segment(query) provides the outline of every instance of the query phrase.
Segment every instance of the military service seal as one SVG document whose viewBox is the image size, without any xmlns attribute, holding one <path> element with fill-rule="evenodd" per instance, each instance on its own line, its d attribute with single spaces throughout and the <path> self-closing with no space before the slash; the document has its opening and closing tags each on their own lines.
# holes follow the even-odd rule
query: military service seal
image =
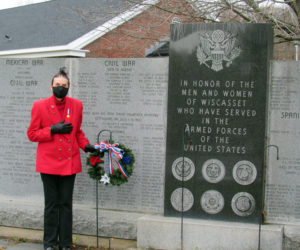
<svg viewBox="0 0 300 250">
<path fill-rule="evenodd" d="M 255 165 L 249 161 L 244 160 L 236 163 L 233 168 L 233 172 L 232 172 L 234 180 L 238 183 L 242 185 L 249 185 L 254 182 L 257 176 L 257 171 Z"/>
<path fill-rule="evenodd" d="M 216 159 L 210 159 L 205 162 L 204 163 L 202 167 L 202 174 L 205 180 L 211 183 L 217 183 L 224 179 L 225 173 L 225 168 L 224 164 L 220 161 Z"/>
<path fill-rule="evenodd" d="M 171 203 L 174 209 L 180 212 L 185 212 L 191 209 L 194 203 L 194 198 L 192 192 L 186 188 L 176 188 L 171 195 Z M 182 201 L 182 197 L 183 195 L 183 200 Z M 182 193 L 183 191 L 183 194 Z"/>
<path fill-rule="evenodd" d="M 224 199 L 221 193 L 215 190 L 209 190 L 205 192 L 204 192 L 201 198 L 201 201 L 200 201 L 202 209 L 209 214 L 216 214 L 223 210 L 224 204 Z"/>
<path fill-rule="evenodd" d="M 194 176 L 195 170 L 195 166 L 192 160 L 186 157 L 179 157 L 173 162 L 172 167 L 172 172 L 175 178 L 178 180 L 183 181 L 181 180 L 186 181 L 190 179 Z"/>
<path fill-rule="evenodd" d="M 240 192 L 236 194 L 235 194 L 233 198 L 232 197 L 231 205 L 233 212 L 239 216 L 248 216 L 252 214 L 254 212 L 255 208 L 255 201 L 252 195 L 246 192 Z"/>
</svg>

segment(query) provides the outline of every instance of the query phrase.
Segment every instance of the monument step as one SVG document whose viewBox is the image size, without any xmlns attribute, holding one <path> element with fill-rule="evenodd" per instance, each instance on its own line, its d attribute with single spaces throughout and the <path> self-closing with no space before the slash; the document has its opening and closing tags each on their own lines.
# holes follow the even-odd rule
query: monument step
<svg viewBox="0 0 300 250">
<path fill-rule="evenodd" d="M 12 227 L 0 226 L 0 238 L 3 238 L 0 241 L 0 249 L 5 246 L 7 247 L 2 249 L 27 250 L 41 250 L 44 248 L 42 247 L 43 231 L 41 230 L 36 230 L 20 228 Z M 130 240 L 111 238 L 102 238 L 102 237 L 98 239 L 98 246 L 102 248 L 109 249 L 107 248 L 116 249 L 136 249 L 136 240 Z M 81 246 L 97 246 L 97 238 L 94 236 L 83 235 L 77 234 L 73 234 L 73 240 L 76 245 Z M 19 242 L 20 239 L 25 242 Z"/>
<path fill-rule="evenodd" d="M 183 239 L 181 242 L 181 218 L 157 216 L 146 216 L 138 219 L 137 232 L 137 246 L 140 247 L 151 247 L 150 248 L 171 250 L 180 249 L 189 250 L 187 249 L 208 250 L 249 250 L 258 249 L 259 237 L 260 236 L 260 250 L 282 250 L 283 242 L 283 225 L 262 225 L 260 235 L 259 233 L 259 226 L 255 224 L 214 221 L 190 219 L 183 219 Z"/>
</svg>

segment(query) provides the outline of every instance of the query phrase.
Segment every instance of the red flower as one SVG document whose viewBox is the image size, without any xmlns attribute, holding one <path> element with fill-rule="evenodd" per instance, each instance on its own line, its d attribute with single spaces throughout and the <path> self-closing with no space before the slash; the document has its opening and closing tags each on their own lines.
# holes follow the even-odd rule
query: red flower
<svg viewBox="0 0 300 250">
<path fill-rule="evenodd" d="M 99 157 L 100 156 L 92 156 L 92 158 L 91 156 L 89 160 L 91 164 L 93 167 L 98 163 L 101 163 L 102 162 Z"/>
</svg>

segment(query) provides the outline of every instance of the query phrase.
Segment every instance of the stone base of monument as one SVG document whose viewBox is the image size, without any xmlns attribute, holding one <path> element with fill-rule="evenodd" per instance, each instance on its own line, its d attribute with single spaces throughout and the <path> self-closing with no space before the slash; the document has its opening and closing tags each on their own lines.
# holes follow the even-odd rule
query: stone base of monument
<svg viewBox="0 0 300 250">
<path fill-rule="evenodd" d="M 137 239 L 137 243 L 138 247 L 175 250 L 181 248 L 181 219 L 159 215 L 147 215 L 144 213 L 140 213 L 124 211 L 112 211 L 99 209 L 99 228 L 98 235 L 103 237 L 127 239 Z M 227 249 L 234 250 L 258 249 L 258 242 L 259 230 L 257 225 L 251 224 L 201 220 L 199 219 L 183 219 L 183 243 L 184 249 L 189 249 L 198 250 L 205 249 L 222 250 Z M 43 229 L 43 201 L 7 200 L 0 200 L 0 225 L 5 226 L 33 229 Z M 261 230 L 261 250 L 265 249 L 269 250 L 286 249 L 300 249 L 300 227 L 292 225 L 262 225 Z M 96 236 L 96 224 L 95 207 L 74 205 L 73 228 L 73 233 L 78 234 Z"/>
<path fill-rule="evenodd" d="M 0 200 L 0 225 L 5 226 L 33 229 L 43 229 L 43 201 L 39 202 L 14 200 Z M 114 211 L 99 209 L 98 212 L 98 236 L 111 238 L 132 239 L 136 239 L 137 231 L 137 219 L 146 215 L 142 213 L 123 211 Z M 73 233 L 95 236 L 96 234 L 96 211 L 95 207 L 91 207 L 78 205 L 75 205 L 73 209 Z"/>
<path fill-rule="evenodd" d="M 284 225 L 284 240 L 283 249 L 287 250 L 300 249 L 300 226 L 298 225 Z"/>
<path fill-rule="evenodd" d="M 249 250 L 258 249 L 259 239 L 259 226 L 254 224 L 236 223 L 216 221 L 211 221 L 195 219 L 183 219 L 183 249 L 212 250 Z M 177 249 L 181 249 L 181 219 L 179 218 L 156 216 L 146 216 L 138 219 L 137 232 L 137 246 L 144 248 L 167 249 L 173 250 Z M 283 226 L 279 225 L 261 225 L 260 242 L 260 250 L 264 249 L 281 250 L 283 245 Z"/>
</svg>

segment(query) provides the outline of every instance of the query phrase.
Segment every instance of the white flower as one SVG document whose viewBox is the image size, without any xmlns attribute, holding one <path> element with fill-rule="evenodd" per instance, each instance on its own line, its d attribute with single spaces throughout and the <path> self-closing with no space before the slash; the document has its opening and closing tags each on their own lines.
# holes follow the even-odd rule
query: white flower
<svg viewBox="0 0 300 250">
<path fill-rule="evenodd" d="M 111 183 L 110 182 L 110 179 L 108 175 L 105 173 L 101 178 L 100 183 L 107 184 Z"/>
</svg>

